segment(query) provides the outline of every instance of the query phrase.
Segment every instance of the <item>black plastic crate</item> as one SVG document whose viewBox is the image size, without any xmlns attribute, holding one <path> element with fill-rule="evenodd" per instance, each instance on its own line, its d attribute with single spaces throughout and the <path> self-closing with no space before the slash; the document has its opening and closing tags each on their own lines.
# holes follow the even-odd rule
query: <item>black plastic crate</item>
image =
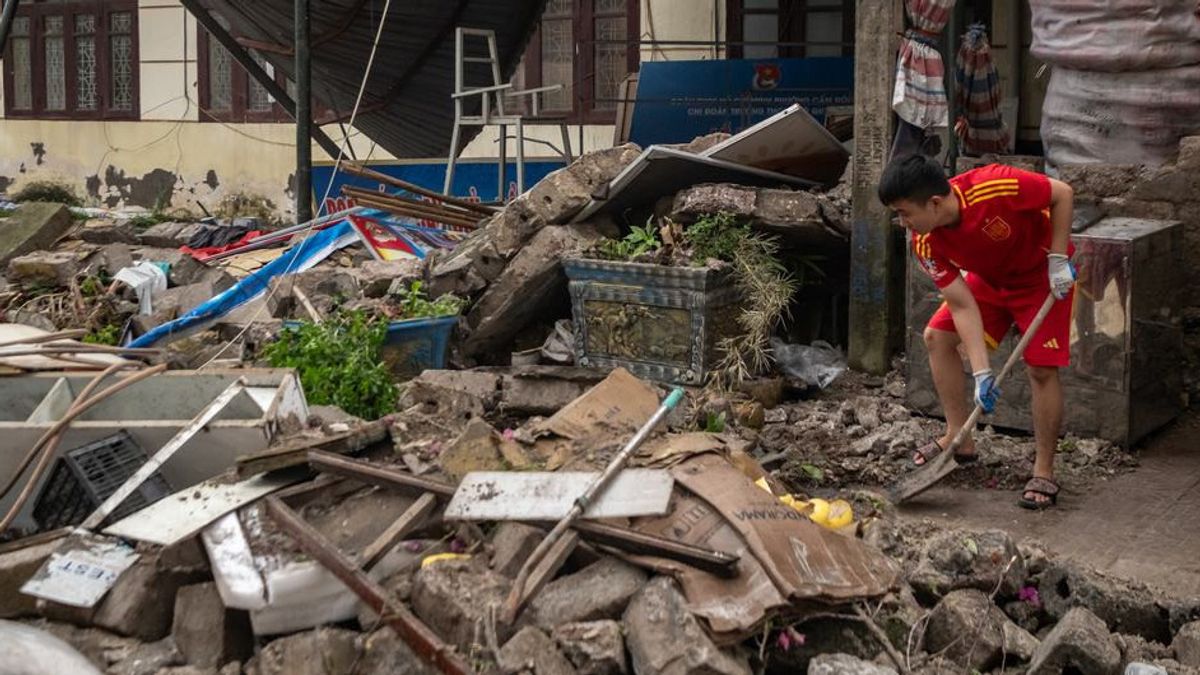
<svg viewBox="0 0 1200 675">
<path fill-rule="evenodd" d="M 34 505 L 33 517 L 42 530 L 78 525 L 112 494 L 147 461 L 148 457 L 127 432 L 123 430 L 117 434 L 66 452 L 56 462 L 53 470 L 44 484 Z M 172 492 L 171 487 L 157 471 L 118 506 L 109 518 L 119 519 L 164 497 Z"/>
</svg>

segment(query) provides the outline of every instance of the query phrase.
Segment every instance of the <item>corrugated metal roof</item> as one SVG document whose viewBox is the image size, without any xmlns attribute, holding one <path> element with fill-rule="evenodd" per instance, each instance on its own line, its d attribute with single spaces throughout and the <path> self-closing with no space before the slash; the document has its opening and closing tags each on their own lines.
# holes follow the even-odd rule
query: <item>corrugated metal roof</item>
<svg viewBox="0 0 1200 675">
<path fill-rule="evenodd" d="M 393 0 L 367 89 L 355 126 L 387 151 L 401 157 L 444 156 L 448 151 L 453 122 L 453 108 L 450 96 L 454 83 L 454 29 L 459 26 L 495 30 L 504 81 L 511 77 L 547 0 Z M 348 118 L 367 62 L 383 5 L 383 0 L 310 0 L 313 97 Z M 226 21 L 233 36 L 279 46 L 282 50 L 256 49 L 267 61 L 290 77 L 293 72 L 293 0 L 199 0 L 208 11 Z M 486 64 L 468 64 L 467 85 L 482 86 L 491 80 Z M 479 128 L 463 128 L 464 146 Z M 474 55 L 486 55 L 480 40 Z"/>
</svg>

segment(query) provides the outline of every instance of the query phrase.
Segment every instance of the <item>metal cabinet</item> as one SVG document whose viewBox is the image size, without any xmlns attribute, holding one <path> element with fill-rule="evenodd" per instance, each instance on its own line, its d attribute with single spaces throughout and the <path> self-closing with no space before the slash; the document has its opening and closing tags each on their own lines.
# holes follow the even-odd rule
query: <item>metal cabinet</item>
<svg viewBox="0 0 1200 675">
<path fill-rule="evenodd" d="M 1071 366 L 1063 371 L 1066 406 L 1063 431 L 1107 439 L 1128 447 L 1174 418 L 1183 410 L 1181 305 L 1183 230 L 1179 222 L 1109 217 L 1073 237 L 1078 275 L 1070 338 Z M 941 302 L 937 289 L 909 256 L 907 292 L 907 398 L 910 406 L 924 413 L 941 415 L 922 336 L 926 323 Z M 1022 362 L 1002 386 L 1003 394 L 995 412 L 984 421 L 998 427 L 1032 431 L 1029 385 Z M 998 370 L 1016 343 L 1015 328 L 991 355 L 992 367 Z"/>
</svg>

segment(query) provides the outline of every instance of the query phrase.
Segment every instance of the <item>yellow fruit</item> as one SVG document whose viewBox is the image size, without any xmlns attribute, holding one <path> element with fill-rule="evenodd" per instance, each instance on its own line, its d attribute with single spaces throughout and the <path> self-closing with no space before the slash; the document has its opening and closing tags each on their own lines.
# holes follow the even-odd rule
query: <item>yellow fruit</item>
<svg viewBox="0 0 1200 675">
<path fill-rule="evenodd" d="M 853 523 L 854 514 L 851 506 L 848 502 L 838 499 L 829 504 L 828 512 L 826 518 L 825 526 L 831 529 L 837 529 Z"/>
<path fill-rule="evenodd" d="M 423 568 L 438 562 L 453 560 L 462 560 L 471 558 L 471 555 L 466 554 L 446 553 L 441 553 L 428 556 L 422 560 L 421 567 Z"/>
<path fill-rule="evenodd" d="M 821 525 L 826 525 L 830 512 L 830 504 L 825 500 L 817 498 L 813 498 L 807 501 L 812 507 L 812 511 L 809 516 L 810 520 Z"/>
</svg>

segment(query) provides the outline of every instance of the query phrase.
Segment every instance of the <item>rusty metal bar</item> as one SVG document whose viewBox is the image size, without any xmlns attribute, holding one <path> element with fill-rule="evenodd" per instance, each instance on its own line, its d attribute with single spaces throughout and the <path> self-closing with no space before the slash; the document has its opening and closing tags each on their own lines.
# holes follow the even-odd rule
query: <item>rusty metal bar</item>
<svg viewBox="0 0 1200 675">
<path fill-rule="evenodd" d="M 740 556 L 687 544 L 621 527 L 580 519 L 571 526 L 585 540 L 592 544 L 603 545 L 631 553 L 672 559 L 724 578 L 737 577 L 737 566 Z M 405 472 L 314 450 L 308 453 L 309 464 L 317 470 L 356 479 L 377 486 L 406 492 L 415 496 L 428 492 L 446 499 L 453 497 L 456 490 L 455 486 L 415 476 Z M 528 523 L 537 526 L 541 523 Z"/>
<path fill-rule="evenodd" d="M 468 675 L 473 672 L 470 666 L 466 663 L 427 626 L 402 603 L 389 596 L 388 592 L 359 568 L 344 554 L 277 497 L 271 496 L 265 499 L 266 510 L 271 517 L 304 551 L 332 573 L 385 621 L 418 656 L 447 675 Z"/>
</svg>

